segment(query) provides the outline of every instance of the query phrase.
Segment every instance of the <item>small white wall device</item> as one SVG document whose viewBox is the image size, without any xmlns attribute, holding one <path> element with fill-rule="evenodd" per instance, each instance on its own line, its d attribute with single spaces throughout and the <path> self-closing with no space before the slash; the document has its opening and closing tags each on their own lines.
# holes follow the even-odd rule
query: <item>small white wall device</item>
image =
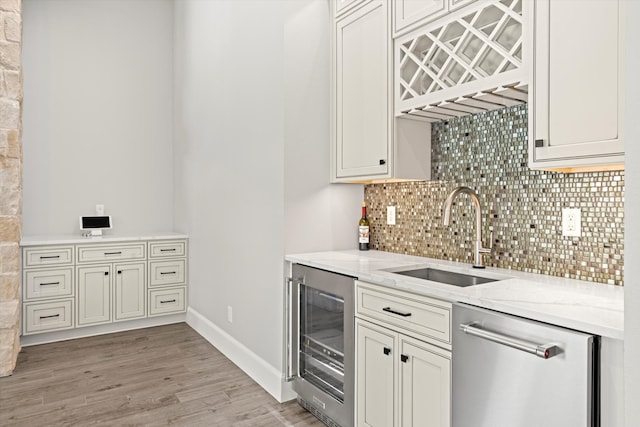
<svg viewBox="0 0 640 427">
<path fill-rule="evenodd" d="M 80 224 L 81 231 L 88 231 L 90 236 L 102 236 L 102 229 L 112 229 L 112 223 L 111 216 L 102 216 L 80 216 L 79 220 Z"/>
</svg>

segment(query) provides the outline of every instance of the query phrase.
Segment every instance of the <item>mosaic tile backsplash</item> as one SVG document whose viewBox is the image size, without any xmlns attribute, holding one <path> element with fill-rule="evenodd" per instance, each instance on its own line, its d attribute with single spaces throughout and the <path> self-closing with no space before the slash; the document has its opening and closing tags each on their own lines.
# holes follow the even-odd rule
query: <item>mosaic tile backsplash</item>
<svg viewBox="0 0 640 427">
<path fill-rule="evenodd" d="M 475 237 L 475 211 L 468 195 L 459 195 L 453 204 L 451 227 L 443 226 L 442 204 L 451 190 L 460 185 L 468 186 L 479 194 L 482 208 L 482 235 L 485 247 L 491 240 L 492 253 L 484 256 L 484 265 L 623 286 L 624 188 L 624 171 L 577 173 L 571 174 L 531 170 L 527 166 L 527 104 L 439 123 L 432 126 L 432 181 L 377 184 L 364 186 L 371 228 L 371 249 L 472 263 Z M 565 206 L 581 208 L 582 237 L 562 237 L 562 210 Z M 386 206 L 396 206 L 396 225 L 386 225 Z"/>
</svg>

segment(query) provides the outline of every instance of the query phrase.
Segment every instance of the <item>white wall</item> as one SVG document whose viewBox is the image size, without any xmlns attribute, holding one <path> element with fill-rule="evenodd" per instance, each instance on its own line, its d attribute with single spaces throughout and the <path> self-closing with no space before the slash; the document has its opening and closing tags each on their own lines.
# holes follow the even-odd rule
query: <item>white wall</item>
<svg viewBox="0 0 640 427">
<path fill-rule="evenodd" d="M 287 1 L 235 0 L 199 1 L 176 1 L 175 30 L 175 210 L 176 228 L 190 234 L 190 318 L 193 324 L 243 368 L 251 372 L 250 364 L 266 363 L 266 369 L 279 384 L 282 360 L 283 302 L 283 258 L 286 252 L 355 247 L 355 226 L 363 193 L 361 186 L 334 186 L 329 184 L 328 47 L 328 2 L 324 0 Z M 227 306 L 233 307 L 233 323 L 227 322 Z M 270 389 L 273 395 L 280 399 L 278 390 Z M 243 349 L 251 353 L 247 361 Z"/>
<path fill-rule="evenodd" d="M 175 163 L 176 171 L 176 227 L 190 235 L 190 307 L 272 365 L 278 366 L 280 359 L 278 342 L 282 313 L 275 309 L 281 305 L 283 239 L 284 229 L 283 177 L 283 99 L 282 58 L 283 22 L 281 1 L 190 1 L 176 2 Z M 227 306 L 233 307 L 233 323 L 227 322 Z"/>
<path fill-rule="evenodd" d="M 637 261 L 640 257 L 640 179 L 640 111 L 640 84 L 637 77 L 640 73 L 640 28 L 637 24 L 640 20 L 640 2 L 627 0 L 626 27 L 627 59 L 626 80 L 625 153 L 625 259 L 625 368 L 625 408 L 626 426 L 633 427 L 640 425 L 640 354 L 640 280 L 640 265 Z"/>
<path fill-rule="evenodd" d="M 172 170 L 172 41 L 173 3 L 169 0 L 23 0 L 24 146 L 23 235 L 78 234 L 78 215 L 95 213 L 95 204 L 102 203 L 115 222 L 114 233 L 131 234 L 171 230 L 173 221 Z"/>
</svg>

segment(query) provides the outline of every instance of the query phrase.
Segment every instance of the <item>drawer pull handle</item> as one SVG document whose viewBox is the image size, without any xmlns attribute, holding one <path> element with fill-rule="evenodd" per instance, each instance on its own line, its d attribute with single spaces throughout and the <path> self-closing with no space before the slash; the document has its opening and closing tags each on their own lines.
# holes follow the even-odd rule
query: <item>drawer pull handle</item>
<svg viewBox="0 0 640 427">
<path fill-rule="evenodd" d="M 173 275 L 177 273 L 176 271 L 173 271 L 169 272 L 160 272 L 160 275 Z"/>
<path fill-rule="evenodd" d="M 176 299 L 171 299 L 173 300 L 160 301 L 161 304 L 168 303 L 175 303 L 176 301 Z"/>
<path fill-rule="evenodd" d="M 403 363 L 407 363 L 407 362 L 409 358 L 409 356 L 407 355 L 402 354 L 401 356 L 401 360 Z"/>
<path fill-rule="evenodd" d="M 385 347 L 384 346 L 383 351 L 385 355 L 389 355 L 391 353 L 391 349 L 387 347 Z"/>
<path fill-rule="evenodd" d="M 59 314 L 54 314 L 56 315 L 39 316 L 40 319 L 44 319 L 51 318 L 59 317 L 61 315 Z"/>
<path fill-rule="evenodd" d="M 105 252 L 104 254 L 105 256 L 110 255 L 119 255 L 123 253 L 120 251 L 116 251 L 118 252 Z"/>
<path fill-rule="evenodd" d="M 402 312 L 394 310 L 390 307 L 386 307 L 382 309 L 383 311 L 394 314 L 400 316 L 404 317 L 408 317 L 412 315 L 412 313 L 410 312 Z"/>
<path fill-rule="evenodd" d="M 176 248 L 172 248 L 168 249 L 160 249 L 160 252 L 175 252 L 176 250 Z"/>
<path fill-rule="evenodd" d="M 38 257 L 42 260 L 43 259 L 59 259 L 60 257 L 60 255 L 54 255 L 50 256 L 42 256 Z"/>
<path fill-rule="evenodd" d="M 57 282 L 53 282 L 41 283 L 40 286 L 58 285 L 61 283 L 58 280 Z"/>
</svg>

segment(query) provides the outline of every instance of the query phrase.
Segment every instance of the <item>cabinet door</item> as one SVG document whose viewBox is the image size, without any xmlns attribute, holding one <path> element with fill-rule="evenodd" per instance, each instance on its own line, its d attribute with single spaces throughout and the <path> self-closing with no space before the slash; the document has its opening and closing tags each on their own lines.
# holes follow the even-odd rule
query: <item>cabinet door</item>
<svg viewBox="0 0 640 427">
<path fill-rule="evenodd" d="M 146 295 L 145 278 L 146 272 L 145 263 L 137 263 L 135 264 L 115 264 L 114 268 L 115 272 L 115 290 L 114 294 L 115 316 L 115 320 L 126 320 L 134 318 L 146 317 Z"/>
<path fill-rule="evenodd" d="M 397 334 L 389 330 L 364 321 L 356 320 L 357 354 L 356 371 L 356 400 L 357 404 L 356 423 L 357 427 L 390 427 L 395 425 L 395 380 L 394 358 L 399 357 L 396 353 L 397 345 Z"/>
<path fill-rule="evenodd" d="M 533 88 L 530 109 L 530 157 L 530 167 L 550 169 L 622 163 L 624 151 L 622 129 L 624 48 L 622 42 L 624 15 L 622 9 L 625 3 L 615 0 L 596 0 L 592 1 L 570 0 L 556 1 L 536 0 L 534 10 L 534 53 Z"/>
<path fill-rule="evenodd" d="M 434 347 L 420 341 L 401 335 L 400 342 L 400 394 L 399 398 L 401 403 L 400 414 L 400 427 L 449 427 L 451 416 L 451 365 L 450 356 Z"/>
<path fill-rule="evenodd" d="M 375 0 L 336 22 L 334 58 L 334 95 L 335 104 L 332 144 L 333 179 L 386 175 L 389 171 L 392 112 L 390 108 L 390 64 L 388 60 L 390 52 L 389 2 L 385 0 Z"/>
<path fill-rule="evenodd" d="M 110 287 L 111 265 L 100 265 L 88 267 L 77 267 L 77 326 L 91 325 L 111 322 L 111 296 Z"/>
<path fill-rule="evenodd" d="M 397 33 L 417 22 L 428 22 L 446 13 L 447 9 L 445 0 L 397 0 L 393 3 L 395 4 L 394 32 Z"/>
</svg>

